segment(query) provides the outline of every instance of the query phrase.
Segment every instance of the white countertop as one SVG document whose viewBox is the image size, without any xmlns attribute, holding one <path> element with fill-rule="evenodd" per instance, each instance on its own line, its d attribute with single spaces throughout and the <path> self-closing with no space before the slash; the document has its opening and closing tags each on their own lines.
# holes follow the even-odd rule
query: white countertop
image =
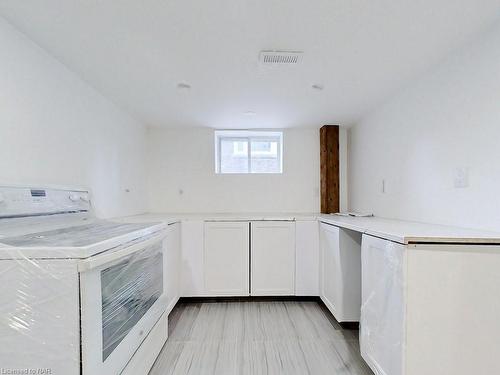
<svg viewBox="0 0 500 375">
<path fill-rule="evenodd" d="M 453 243 L 500 244 L 500 232 L 495 232 L 441 225 L 415 222 L 374 217 L 349 217 L 327 214 L 318 215 L 318 220 L 341 227 L 397 242 L 404 244 L 415 243 Z"/>
<path fill-rule="evenodd" d="M 147 213 L 118 219 L 122 221 L 133 222 L 151 222 L 160 221 L 169 224 L 182 221 L 200 220 L 209 221 L 249 221 L 272 220 L 288 220 L 293 221 L 318 220 L 326 223 L 404 244 L 417 243 L 453 243 L 476 244 L 500 244 L 500 232 L 495 232 L 464 228 L 399 220 L 374 217 L 348 217 L 329 214 L 307 213 L 181 213 Z"/>
<path fill-rule="evenodd" d="M 131 222 L 158 221 L 166 222 L 168 224 L 181 221 L 199 220 L 208 221 L 283 221 L 317 220 L 318 213 L 146 213 L 138 215 L 117 219 Z"/>
</svg>

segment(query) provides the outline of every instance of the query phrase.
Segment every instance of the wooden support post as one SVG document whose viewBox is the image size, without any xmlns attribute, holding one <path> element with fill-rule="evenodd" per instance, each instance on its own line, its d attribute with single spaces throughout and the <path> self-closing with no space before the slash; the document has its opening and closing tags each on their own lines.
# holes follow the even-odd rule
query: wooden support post
<svg viewBox="0 0 500 375">
<path fill-rule="evenodd" d="M 334 213 L 339 212 L 340 198 L 340 184 L 339 149 L 339 125 L 326 125 L 320 128 L 320 160 L 321 194 L 321 213 Z"/>
</svg>

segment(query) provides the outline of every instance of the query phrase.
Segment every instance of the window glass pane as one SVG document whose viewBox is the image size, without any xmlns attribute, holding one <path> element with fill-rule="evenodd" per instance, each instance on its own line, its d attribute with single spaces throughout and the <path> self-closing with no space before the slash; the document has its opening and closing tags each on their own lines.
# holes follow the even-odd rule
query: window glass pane
<svg viewBox="0 0 500 375">
<path fill-rule="evenodd" d="M 280 173 L 281 171 L 279 148 L 279 140 L 266 140 L 251 140 L 251 173 Z"/>
<path fill-rule="evenodd" d="M 273 147 L 276 149 L 277 144 L 275 142 L 265 141 L 252 141 L 252 153 L 256 154 L 259 153 L 268 153 L 272 151 Z M 273 150 L 274 152 L 277 150 Z"/>
<path fill-rule="evenodd" d="M 220 143 L 220 173 L 248 173 L 248 141 L 245 139 L 227 139 L 221 138 Z"/>
<path fill-rule="evenodd" d="M 273 173 L 278 174 L 282 173 L 283 134 L 279 131 L 219 130 L 215 132 L 215 172 L 224 174 L 231 173 Z"/>
</svg>

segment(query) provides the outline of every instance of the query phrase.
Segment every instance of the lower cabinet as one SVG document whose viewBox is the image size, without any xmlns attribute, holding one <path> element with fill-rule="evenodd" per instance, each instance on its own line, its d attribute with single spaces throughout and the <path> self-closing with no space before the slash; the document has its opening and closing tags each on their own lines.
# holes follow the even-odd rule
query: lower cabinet
<svg viewBox="0 0 500 375">
<path fill-rule="evenodd" d="M 251 296 L 282 295 L 295 295 L 295 222 L 289 221 L 256 221 L 251 223 Z"/>
<path fill-rule="evenodd" d="M 330 311 L 339 322 L 358 322 L 360 318 L 361 302 L 361 233 L 341 228 L 325 223 L 320 223 L 320 297 Z"/>
<path fill-rule="evenodd" d="M 500 374 L 499 349 L 500 325 L 499 319 L 500 297 L 498 290 L 500 283 L 500 246 L 489 244 L 474 244 L 418 243 L 402 244 L 364 234 L 362 244 L 362 305 L 360 327 L 360 353 L 375 374 L 392 375 L 441 375 Z"/>
<path fill-rule="evenodd" d="M 360 348 L 363 357 L 372 369 L 379 370 L 381 374 L 394 375 L 401 375 L 405 374 L 403 359 L 406 339 L 405 334 L 405 309 L 406 303 L 404 294 L 405 278 L 405 255 L 407 251 L 404 245 L 371 236 L 364 235 L 362 246 L 362 297 L 363 303 L 362 316 L 360 327 Z M 436 373 L 455 373 L 457 372 L 437 371 Z M 418 309 L 419 314 L 425 314 L 422 309 Z M 435 306 L 428 306 L 425 308 L 432 308 Z"/>
<path fill-rule="evenodd" d="M 296 253 L 295 280 L 295 295 L 300 296 L 319 296 L 319 225 L 317 220 L 299 220 L 295 222 L 295 249 Z"/>
<path fill-rule="evenodd" d="M 210 296 L 249 296 L 249 222 L 205 222 L 204 245 L 204 273 L 205 293 Z"/>
<path fill-rule="evenodd" d="M 180 293 L 180 278 L 181 256 L 181 223 L 174 223 L 169 225 L 168 225 L 166 241 L 166 276 L 167 280 L 166 291 L 168 301 L 167 314 L 171 311 L 179 299 Z"/>
<path fill-rule="evenodd" d="M 207 221 L 203 223 L 202 247 L 199 242 L 199 227 L 194 223 L 188 223 L 183 232 L 183 262 L 184 296 L 266 296 L 295 295 L 296 250 L 295 221 L 269 221 L 237 222 Z M 314 275 L 311 281 L 306 283 L 314 288 Z M 314 269 L 314 264 L 306 267 L 316 273 Z"/>
<path fill-rule="evenodd" d="M 204 220 L 183 220 L 181 227 L 182 259 L 181 263 L 181 295 L 184 297 L 198 297 L 206 295 L 204 285 L 204 264 L 203 260 L 204 254 Z"/>
</svg>

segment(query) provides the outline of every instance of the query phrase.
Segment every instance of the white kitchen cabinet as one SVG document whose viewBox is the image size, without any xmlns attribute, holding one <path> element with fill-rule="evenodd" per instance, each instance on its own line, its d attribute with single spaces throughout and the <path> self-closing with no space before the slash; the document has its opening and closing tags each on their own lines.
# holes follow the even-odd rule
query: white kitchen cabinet
<svg viewBox="0 0 500 375">
<path fill-rule="evenodd" d="M 168 301 L 167 310 L 167 315 L 171 311 L 179 299 L 180 293 L 180 280 L 181 254 L 181 226 L 180 222 L 168 224 L 166 242 L 166 275 L 167 279 L 166 292 Z"/>
<path fill-rule="evenodd" d="M 295 295 L 300 296 L 319 296 L 319 226 L 317 220 L 300 220 L 295 222 L 296 240 L 296 255 L 295 278 Z"/>
<path fill-rule="evenodd" d="M 339 322 L 358 322 L 360 317 L 361 301 L 361 234 L 347 229 L 341 228 L 322 222 L 320 225 L 320 297 L 330 311 Z"/>
<path fill-rule="evenodd" d="M 364 235 L 362 246 L 362 300 L 363 306 L 360 333 L 360 345 L 362 349 L 363 356 L 372 369 L 378 369 L 381 374 L 392 375 L 400 375 L 404 374 L 403 365 L 403 348 L 405 340 L 405 331 L 404 324 L 405 310 L 404 285 L 406 278 L 404 274 L 405 270 L 405 246 L 397 243 L 374 237 Z"/>
<path fill-rule="evenodd" d="M 204 281 L 204 232 L 204 220 L 186 220 L 182 222 L 181 229 L 182 254 L 181 275 L 181 296 L 186 297 L 194 297 L 205 296 Z"/>
<path fill-rule="evenodd" d="M 391 375 L 439 375 L 500 374 L 500 364 L 498 360 L 500 329 L 498 314 L 500 310 L 500 297 L 497 289 L 500 284 L 500 246 L 489 244 L 483 245 L 471 243 L 456 244 L 436 243 L 418 243 L 402 244 L 364 234 L 362 246 L 362 278 L 363 284 L 360 338 L 361 355 L 376 374 Z"/>
<path fill-rule="evenodd" d="M 249 296 L 249 222 L 206 222 L 204 226 L 205 231 L 204 238 L 204 270 L 205 294 L 212 296 Z"/>
<path fill-rule="evenodd" d="M 295 222 L 285 221 L 256 221 L 251 223 L 251 296 L 280 295 L 295 295 Z"/>
</svg>

